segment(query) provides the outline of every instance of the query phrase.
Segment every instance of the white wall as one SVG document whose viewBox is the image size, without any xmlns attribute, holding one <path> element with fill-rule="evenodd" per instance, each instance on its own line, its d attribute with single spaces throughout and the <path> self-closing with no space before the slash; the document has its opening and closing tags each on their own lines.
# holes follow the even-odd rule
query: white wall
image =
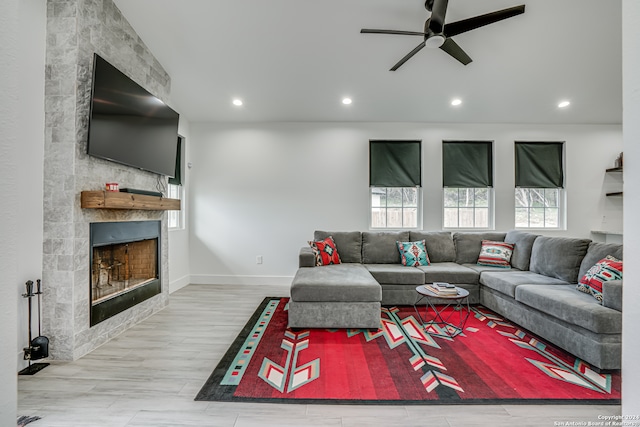
<svg viewBox="0 0 640 427">
<path fill-rule="evenodd" d="M 441 161 L 441 141 L 445 139 L 474 139 L 495 141 L 495 168 L 496 230 L 508 230 L 514 228 L 513 215 L 514 191 L 513 140 L 566 141 L 566 185 L 568 196 L 568 230 L 546 234 L 589 237 L 592 229 L 602 229 L 602 216 L 606 209 L 608 223 L 622 220 L 621 205 L 616 208 L 604 197 L 605 169 L 612 166 L 622 147 L 621 126 L 472 125 L 399 123 L 317 123 L 223 124 L 191 124 L 190 148 L 194 166 L 191 173 L 190 206 L 195 215 L 191 220 L 190 269 L 194 283 L 262 283 L 289 280 L 296 271 L 298 252 L 316 229 L 339 230 L 366 230 L 368 226 L 368 139 L 419 139 L 423 141 L 424 230 L 436 230 L 442 228 Z M 256 264 L 257 255 L 263 256 L 264 264 Z"/>
<path fill-rule="evenodd" d="M 0 153 L 0 166 L 3 200 L 0 206 L 1 227 L 0 260 L 0 343 L 0 425 L 14 425 L 16 417 L 17 387 L 16 374 L 16 358 L 27 343 L 26 314 L 26 301 L 20 295 L 25 291 L 24 282 L 40 278 L 42 266 L 42 173 L 44 126 L 44 67 L 46 2 L 41 0 L 9 0 L 0 3 L 0 38 L 2 45 L 0 73 L 0 118 L 2 133 Z M 18 360 L 17 369 L 27 366 L 23 360 Z"/>
<path fill-rule="evenodd" d="M 184 228 L 169 230 L 169 289 L 170 293 L 174 292 L 190 283 L 189 258 L 189 220 L 188 215 L 190 211 L 188 204 L 190 170 L 187 166 L 189 159 L 190 152 L 189 121 L 181 115 L 178 133 L 184 137 L 184 153 L 183 188 L 182 212 L 184 224 Z"/>
<path fill-rule="evenodd" d="M 25 292 L 23 284 L 28 280 L 35 280 L 42 277 L 43 213 L 43 168 L 44 146 L 44 99 L 46 20 L 46 2 L 41 0 L 25 0 L 20 2 L 20 72 L 19 151 L 17 175 L 19 184 L 24 190 L 19 193 L 19 207 L 20 235 L 16 246 L 19 256 L 17 261 L 19 292 Z M 18 330 L 17 334 L 18 350 L 18 368 L 21 369 L 28 364 L 23 359 L 22 349 L 27 343 L 27 301 L 19 295 L 18 300 Z M 32 331 L 37 337 L 36 298 L 32 302 L 34 309 Z"/>
<path fill-rule="evenodd" d="M 625 260 L 640 260 L 640 226 L 637 221 L 637 213 L 640 208 L 640 168 L 638 164 L 640 156 L 640 40 L 638 28 L 640 28 L 640 3 L 636 0 L 623 0 L 623 109 L 625 169 L 624 174 L 625 226 L 624 242 Z M 640 368 L 638 364 L 638 356 L 640 352 L 640 342 L 637 330 L 640 302 L 640 265 L 636 262 L 626 262 L 624 276 L 625 283 L 623 305 L 623 350 L 622 370 L 623 374 L 622 391 L 623 401 L 622 410 L 625 415 L 640 415 Z"/>
<path fill-rule="evenodd" d="M 2 134 L 0 141 L 0 179 L 3 196 L 3 200 L 0 206 L 0 235 L 2 239 L 0 246 L 0 340 L 0 394 L 0 425 L 7 426 L 15 424 L 17 402 L 15 361 L 16 345 L 17 311 L 16 307 L 17 291 L 15 286 L 18 276 L 15 266 L 18 256 L 13 249 L 17 241 L 19 219 L 17 215 L 19 188 L 17 188 L 18 180 L 15 175 L 18 156 L 18 65 L 18 35 L 19 0 L 8 0 L 0 2 L 0 66 L 0 127 Z"/>
</svg>

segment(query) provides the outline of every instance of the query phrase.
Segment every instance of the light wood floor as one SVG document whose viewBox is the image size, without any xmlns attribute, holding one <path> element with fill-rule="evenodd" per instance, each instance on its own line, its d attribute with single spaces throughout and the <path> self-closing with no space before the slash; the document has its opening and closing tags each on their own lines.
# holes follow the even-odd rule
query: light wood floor
<svg viewBox="0 0 640 427">
<path fill-rule="evenodd" d="M 552 426 L 570 422 L 597 422 L 600 415 L 620 415 L 620 407 L 607 405 L 552 406 L 517 405 L 449 406 L 381 406 L 262 404 L 197 402 L 193 399 L 217 363 L 264 296 L 288 296 L 288 286 L 244 286 L 190 285 L 171 295 L 168 307 L 76 362 L 55 362 L 35 376 L 19 376 L 19 415 L 36 415 L 43 418 L 29 425 L 34 427 L 53 426 L 75 427 L 110 426 L 116 427 L 221 426 L 403 426 Z M 234 315 L 228 316 L 226 309 L 234 306 Z"/>
</svg>

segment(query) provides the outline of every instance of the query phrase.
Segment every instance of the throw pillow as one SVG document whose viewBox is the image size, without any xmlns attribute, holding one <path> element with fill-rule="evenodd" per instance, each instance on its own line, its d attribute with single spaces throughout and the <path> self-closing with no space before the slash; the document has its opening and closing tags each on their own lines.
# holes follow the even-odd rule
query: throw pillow
<svg viewBox="0 0 640 427">
<path fill-rule="evenodd" d="M 396 244 L 400 254 L 402 264 L 406 266 L 418 266 L 429 265 L 430 263 L 426 249 L 425 239 L 420 241 L 412 242 L 403 242 L 397 241 Z"/>
<path fill-rule="evenodd" d="M 480 253 L 478 258 L 477 265 L 505 268 L 511 268 L 510 262 L 514 247 L 514 244 L 496 241 L 483 240 Z"/>
<path fill-rule="evenodd" d="M 608 255 L 593 266 L 586 273 L 580 280 L 577 286 L 577 290 L 592 295 L 602 304 L 603 299 L 602 292 L 603 282 L 611 280 L 622 280 L 623 263 L 622 260 L 616 259 L 615 257 Z"/>
<path fill-rule="evenodd" d="M 341 262 L 335 243 L 331 235 L 323 240 L 319 241 L 310 241 L 308 242 L 312 249 L 315 257 L 316 266 L 320 266 L 334 264 L 340 264 Z"/>
</svg>

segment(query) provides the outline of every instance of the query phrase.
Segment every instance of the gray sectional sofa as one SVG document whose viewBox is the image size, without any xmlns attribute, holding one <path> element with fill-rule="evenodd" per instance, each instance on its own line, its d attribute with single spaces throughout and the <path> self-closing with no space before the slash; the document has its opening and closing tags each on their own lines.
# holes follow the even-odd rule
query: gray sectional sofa
<svg viewBox="0 0 640 427">
<path fill-rule="evenodd" d="M 588 269 L 609 254 L 622 260 L 622 245 L 598 243 L 585 239 L 542 236 L 521 231 L 497 232 L 426 232 L 422 231 L 350 232 L 315 231 L 314 241 L 333 236 L 342 264 L 315 267 L 315 256 L 308 245 L 300 249 L 298 270 L 292 282 L 289 309 L 289 326 L 293 328 L 366 328 L 375 329 L 379 327 L 381 305 L 413 305 L 417 298 L 415 288 L 419 285 L 440 281 L 452 283 L 469 291 L 469 303 L 483 305 L 601 370 L 621 369 L 622 281 L 610 281 L 604 283 L 602 304 L 592 296 L 576 290 L 576 284 Z M 476 265 L 483 240 L 502 241 L 514 244 L 510 269 Z M 396 242 L 425 240 L 430 265 L 415 267 L 402 266 Z"/>
</svg>

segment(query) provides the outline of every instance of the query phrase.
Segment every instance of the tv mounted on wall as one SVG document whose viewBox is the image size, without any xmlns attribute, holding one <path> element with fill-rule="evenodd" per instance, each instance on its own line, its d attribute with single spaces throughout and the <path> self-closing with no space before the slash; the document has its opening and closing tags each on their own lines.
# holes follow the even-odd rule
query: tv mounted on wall
<svg viewBox="0 0 640 427">
<path fill-rule="evenodd" d="M 179 114 L 98 55 L 94 54 L 93 76 L 87 154 L 162 175 L 175 176 Z"/>
</svg>

